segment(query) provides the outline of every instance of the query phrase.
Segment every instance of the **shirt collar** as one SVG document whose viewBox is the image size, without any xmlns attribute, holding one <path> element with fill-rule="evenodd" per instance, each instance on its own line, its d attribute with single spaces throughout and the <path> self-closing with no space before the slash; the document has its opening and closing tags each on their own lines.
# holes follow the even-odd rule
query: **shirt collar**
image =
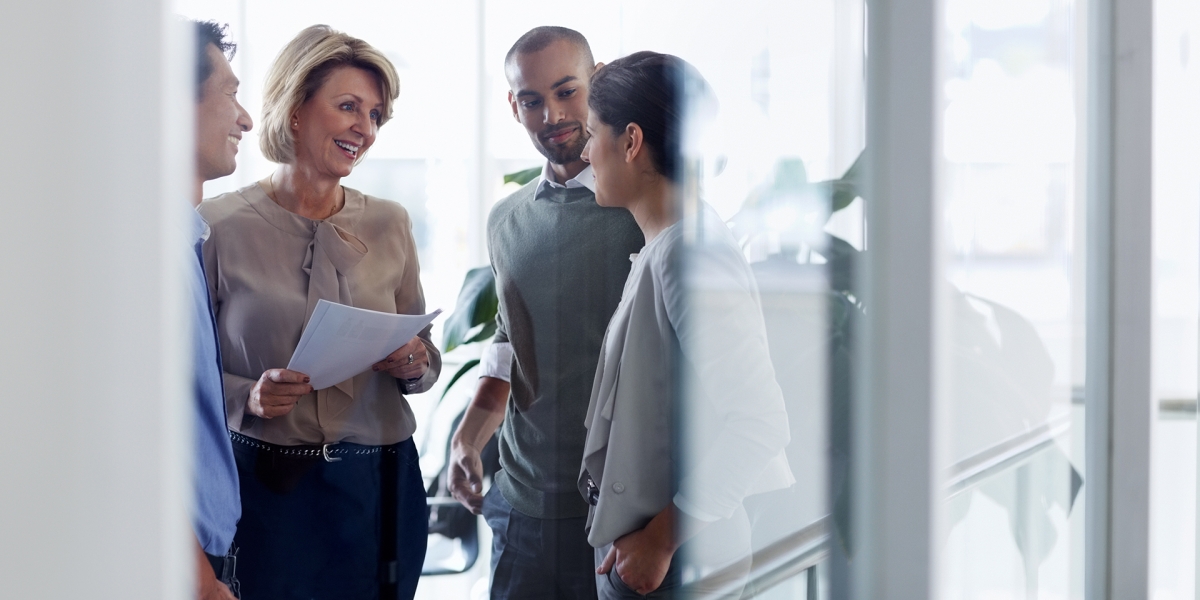
<svg viewBox="0 0 1200 600">
<path fill-rule="evenodd" d="M 211 233 L 211 229 L 209 225 L 196 210 L 189 210 L 190 215 L 188 218 L 189 222 L 188 231 L 190 235 L 190 239 L 202 242 L 207 240 Z"/>
<path fill-rule="evenodd" d="M 590 164 L 575 177 L 567 181 L 564 186 L 555 182 L 549 166 L 549 162 L 544 164 L 540 180 L 534 195 L 539 194 L 547 187 L 563 189 L 562 188 L 570 189 L 584 187 L 590 191 L 595 192 L 595 178 L 593 170 Z"/>
</svg>

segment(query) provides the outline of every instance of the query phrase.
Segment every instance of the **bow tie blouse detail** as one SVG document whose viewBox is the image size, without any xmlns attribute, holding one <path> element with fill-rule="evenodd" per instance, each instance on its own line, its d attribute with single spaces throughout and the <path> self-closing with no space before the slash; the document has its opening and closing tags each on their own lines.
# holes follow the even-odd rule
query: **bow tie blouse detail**
<svg viewBox="0 0 1200 600">
<path fill-rule="evenodd" d="M 306 327 L 320 299 L 353 307 L 353 302 L 347 276 L 366 254 L 368 250 L 363 242 L 336 225 L 328 221 L 315 222 L 316 228 L 305 258 L 303 269 L 309 276 L 306 313 L 304 322 Z M 344 394 L 322 394 L 327 390 L 318 390 L 318 404 L 324 403 L 326 411 L 335 415 L 345 410 L 354 396 L 353 378 L 337 383 L 334 387 Z"/>
<path fill-rule="evenodd" d="M 203 247 L 224 358 L 227 412 L 231 429 L 259 440 L 282 445 L 330 443 L 344 441 L 370 445 L 390 445 L 410 437 L 416 424 L 403 393 L 423 392 L 435 382 L 440 371 L 440 356 L 425 329 L 419 336 L 430 354 L 430 370 L 416 383 L 402 383 L 386 373 L 363 372 L 332 387 L 302 396 L 292 413 L 271 419 L 254 418 L 244 413 L 249 392 L 264 370 L 286 367 L 304 329 L 320 300 L 393 314 L 424 314 L 425 308 L 411 220 L 402 206 L 345 187 L 345 205 L 336 214 L 318 222 L 293 213 L 272 201 L 258 184 L 203 202 L 199 210 L 210 223 L 213 234 Z"/>
<path fill-rule="evenodd" d="M 341 211 L 324 220 L 312 220 L 286 210 L 269 197 L 260 186 L 253 186 L 258 193 L 249 195 L 251 203 L 267 221 L 279 228 L 310 238 L 302 268 L 308 276 L 307 301 L 303 325 L 306 326 L 320 299 L 353 307 L 353 300 L 347 278 L 353 269 L 366 255 L 368 250 L 365 244 L 349 231 L 361 217 L 363 206 L 362 196 L 349 189 L 345 189 L 345 203 Z M 318 414 L 336 416 L 348 408 L 354 397 L 354 382 L 352 378 L 334 385 L 339 394 L 328 389 L 317 391 Z"/>
</svg>

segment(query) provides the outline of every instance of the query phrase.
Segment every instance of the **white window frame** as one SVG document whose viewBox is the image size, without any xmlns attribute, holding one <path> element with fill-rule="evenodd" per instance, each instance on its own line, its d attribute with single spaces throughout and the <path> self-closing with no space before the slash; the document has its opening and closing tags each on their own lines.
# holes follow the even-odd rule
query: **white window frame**
<svg viewBox="0 0 1200 600">
<path fill-rule="evenodd" d="M 863 369 L 855 404 L 854 502 L 855 556 L 851 576 L 851 597 L 866 599 L 938 598 L 939 446 L 944 420 L 936 401 L 941 384 L 937 284 L 943 273 L 936 155 L 940 141 L 937 102 L 941 0 L 869 1 L 867 134 L 870 156 L 868 208 L 870 261 L 862 271 L 862 285 L 868 296 L 888 298 L 869 309 L 860 350 Z M 1155 411 L 1151 394 L 1152 254 L 1151 187 L 1152 95 L 1152 3 L 1145 0 L 1087 0 L 1089 46 L 1087 88 L 1088 189 L 1086 443 L 1085 598 L 1128 599 L 1149 597 L 1149 563 L 1151 426 Z"/>
<path fill-rule="evenodd" d="M 1152 153 L 1152 3 L 1144 0 L 1093 0 L 1089 8 L 1088 139 L 1088 241 L 1086 418 L 1085 535 L 1085 598 L 1094 599 L 1148 598 L 1149 592 L 1151 433 L 1155 408 L 1152 401 Z"/>
<path fill-rule="evenodd" d="M 937 74 L 939 3 L 935 0 L 890 1 L 874 0 L 868 3 L 867 113 L 868 195 L 867 211 L 869 260 L 860 274 L 867 298 L 887 298 L 887 302 L 871 303 L 859 347 L 863 376 L 855 397 L 852 465 L 854 558 L 851 569 L 851 591 L 854 598 L 878 600 L 936 598 L 938 490 L 936 407 L 937 288 L 941 272 L 939 244 L 940 198 L 936 191 Z"/>
</svg>

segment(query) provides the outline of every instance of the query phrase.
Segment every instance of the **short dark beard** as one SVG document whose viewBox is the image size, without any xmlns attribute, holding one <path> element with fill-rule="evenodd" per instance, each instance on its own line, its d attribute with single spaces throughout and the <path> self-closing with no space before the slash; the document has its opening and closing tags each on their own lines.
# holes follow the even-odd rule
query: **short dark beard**
<svg viewBox="0 0 1200 600">
<path fill-rule="evenodd" d="M 536 148 L 551 164 L 564 165 L 579 161 L 583 150 L 589 138 L 586 130 L 580 123 L 573 123 L 563 125 L 550 130 L 532 136 Z M 541 139 L 542 134 L 573 127 L 578 127 L 581 135 L 577 143 L 565 147 L 551 148 L 546 146 Z"/>
</svg>

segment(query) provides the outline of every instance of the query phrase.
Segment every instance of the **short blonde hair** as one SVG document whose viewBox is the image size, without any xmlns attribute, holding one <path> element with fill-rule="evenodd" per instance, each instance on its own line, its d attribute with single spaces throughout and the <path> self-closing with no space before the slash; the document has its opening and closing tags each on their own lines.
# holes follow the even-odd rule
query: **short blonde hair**
<svg viewBox="0 0 1200 600">
<path fill-rule="evenodd" d="M 343 66 L 357 67 L 373 74 L 379 82 L 383 105 L 378 125 L 383 126 L 392 116 L 393 104 L 399 93 L 399 80 L 394 66 L 382 53 L 364 41 L 335 30 L 327 25 L 313 25 L 303 30 L 281 50 L 268 72 L 264 92 L 260 146 L 265 158 L 284 165 L 295 160 L 294 136 L 289 127 L 289 117 L 320 88 L 333 70 Z"/>
</svg>

